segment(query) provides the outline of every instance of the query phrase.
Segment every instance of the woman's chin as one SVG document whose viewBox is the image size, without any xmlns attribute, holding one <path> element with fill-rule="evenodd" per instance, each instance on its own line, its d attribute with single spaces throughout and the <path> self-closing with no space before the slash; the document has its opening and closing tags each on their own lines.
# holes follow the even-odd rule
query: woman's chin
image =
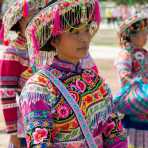
<svg viewBox="0 0 148 148">
<path fill-rule="evenodd" d="M 81 59 L 85 58 L 88 54 L 88 52 L 81 54 L 79 54 L 79 59 Z"/>
</svg>

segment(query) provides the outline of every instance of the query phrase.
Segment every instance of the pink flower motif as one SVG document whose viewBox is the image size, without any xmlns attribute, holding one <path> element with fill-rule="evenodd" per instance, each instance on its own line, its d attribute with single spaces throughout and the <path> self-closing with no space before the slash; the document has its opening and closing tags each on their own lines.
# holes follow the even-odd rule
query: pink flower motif
<svg viewBox="0 0 148 148">
<path fill-rule="evenodd" d="M 70 112 L 70 107 L 66 104 L 62 104 L 64 105 L 60 105 L 57 109 L 57 113 L 59 118 L 67 118 L 69 116 Z"/>
<path fill-rule="evenodd" d="M 10 97 L 11 96 L 15 95 L 15 91 L 13 90 L 8 90 L 7 93 Z"/>
<path fill-rule="evenodd" d="M 48 132 L 45 128 L 41 129 L 42 128 L 36 128 L 34 133 L 33 134 L 34 144 L 41 144 L 39 143 L 43 142 L 44 139 L 47 138 Z"/>
<path fill-rule="evenodd" d="M 83 81 L 79 80 L 76 80 L 76 85 L 79 90 L 83 93 L 86 89 L 86 85 Z"/>
<path fill-rule="evenodd" d="M 86 83 L 91 84 L 93 80 L 93 75 L 87 73 L 83 73 L 82 76 L 83 79 Z"/>
<path fill-rule="evenodd" d="M 141 67 L 140 63 L 138 62 L 140 61 L 135 61 L 137 60 L 133 61 L 133 67 L 134 67 L 133 71 L 136 72 L 140 71 Z"/>
<path fill-rule="evenodd" d="M 71 4 L 68 2 L 66 2 L 63 4 L 65 8 L 66 7 L 67 7 Z"/>
</svg>

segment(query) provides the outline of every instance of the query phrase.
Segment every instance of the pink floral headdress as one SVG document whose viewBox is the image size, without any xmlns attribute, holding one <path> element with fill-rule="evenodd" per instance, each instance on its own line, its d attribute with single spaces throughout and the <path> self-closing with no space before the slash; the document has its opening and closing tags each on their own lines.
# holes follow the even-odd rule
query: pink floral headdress
<svg viewBox="0 0 148 148">
<path fill-rule="evenodd" d="M 78 29 L 81 24 L 87 25 L 91 22 L 92 29 L 97 30 L 101 20 L 100 8 L 99 1 L 97 0 L 57 0 L 39 12 L 32 20 L 28 26 L 26 30 L 26 34 L 28 45 L 29 53 L 32 60 L 33 65 L 39 55 L 38 54 L 40 49 L 46 44 L 48 40 L 61 34 L 66 31 L 67 31 L 71 28 Z"/>
<path fill-rule="evenodd" d="M 31 11 L 37 12 L 38 11 L 42 8 L 43 8 L 49 4 L 52 0 L 16 0 L 16 2 L 13 2 L 11 6 L 9 8 L 5 13 L 3 17 L 3 24 L 2 22 L 3 26 L 2 27 L 0 39 L 6 41 L 8 40 L 9 33 L 14 25 L 17 24 L 18 21 L 21 20 L 22 17 L 27 17 Z"/>
</svg>

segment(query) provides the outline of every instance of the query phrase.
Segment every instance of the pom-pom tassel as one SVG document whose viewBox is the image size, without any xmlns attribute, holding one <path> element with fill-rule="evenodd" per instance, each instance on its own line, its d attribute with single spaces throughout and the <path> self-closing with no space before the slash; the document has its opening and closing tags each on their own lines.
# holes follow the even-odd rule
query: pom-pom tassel
<svg viewBox="0 0 148 148">
<path fill-rule="evenodd" d="M 100 6 L 98 0 L 95 0 L 94 9 L 94 15 L 95 13 L 94 17 L 94 21 L 97 22 L 98 26 L 100 24 L 101 20 L 101 15 Z"/>
<path fill-rule="evenodd" d="M 62 31 L 61 28 L 62 27 L 60 19 L 60 12 L 58 7 L 57 6 L 53 12 L 53 24 L 52 28 L 53 26 L 52 31 L 52 36 L 56 36 Z"/>
<path fill-rule="evenodd" d="M 34 51 L 33 49 L 33 54 L 31 58 L 31 62 L 30 65 L 31 63 L 33 73 L 35 73 L 37 71 L 37 67 L 36 67 L 38 63 L 37 60 L 39 56 L 39 50 L 40 46 L 38 41 L 37 40 L 35 33 L 36 29 L 34 27 L 31 31 L 32 37 L 33 47 Z"/>
<path fill-rule="evenodd" d="M 35 54 L 36 56 L 39 52 L 40 47 L 39 42 L 38 42 L 36 37 L 35 32 L 36 31 L 34 27 L 32 30 L 32 34 L 33 48 L 35 49 L 34 52 L 35 50 Z"/>
<path fill-rule="evenodd" d="M 3 41 L 4 39 L 4 25 L 2 24 L 0 31 L 0 41 Z"/>
<path fill-rule="evenodd" d="M 29 8 L 27 0 L 23 0 L 23 16 L 26 17 L 27 17 L 29 12 Z"/>
</svg>

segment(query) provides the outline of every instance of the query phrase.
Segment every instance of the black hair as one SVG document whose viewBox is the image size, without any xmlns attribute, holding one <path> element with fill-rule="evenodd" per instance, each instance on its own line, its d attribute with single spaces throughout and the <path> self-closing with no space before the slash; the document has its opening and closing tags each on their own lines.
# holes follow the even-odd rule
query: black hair
<svg viewBox="0 0 148 148">
<path fill-rule="evenodd" d="M 46 43 L 40 50 L 41 51 L 49 51 L 50 52 L 51 51 L 56 52 L 56 48 L 52 46 L 54 45 L 51 45 L 51 42 L 55 42 L 56 38 L 50 38 Z"/>
<path fill-rule="evenodd" d="M 18 21 L 11 29 L 12 31 L 16 31 L 16 32 L 20 31 L 20 25 Z"/>
</svg>

